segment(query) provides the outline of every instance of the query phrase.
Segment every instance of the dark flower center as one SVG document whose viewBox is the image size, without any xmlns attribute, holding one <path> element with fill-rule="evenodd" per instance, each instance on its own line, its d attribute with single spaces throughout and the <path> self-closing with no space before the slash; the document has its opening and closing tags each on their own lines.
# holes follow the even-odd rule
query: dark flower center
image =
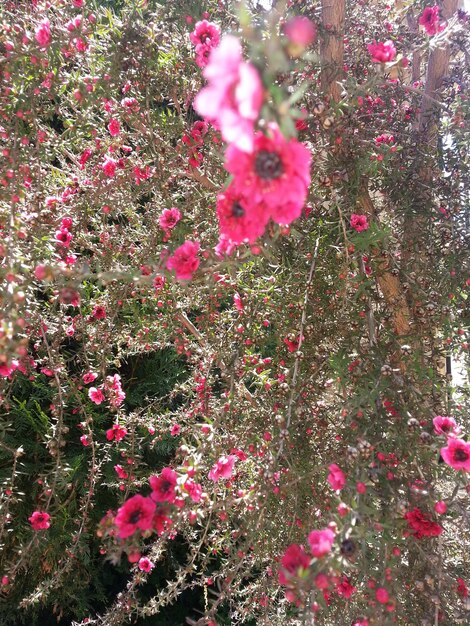
<svg viewBox="0 0 470 626">
<path fill-rule="evenodd" d="M 139 520 L 141 516 L 141 511 L 139 510 L 134 510 L 129 517 L 129 523 L 134 524 L 136 524 Z"/>
<path fill-rule="evenodd" d="M 356 549 L 355 543 L 351 540 L 347 539 L 342 542 L 340 549 L 341 553 L 346 556 L 350 556 L 353 555 Z"/>
<path fill-rule="evenodd" d="M 460 462 L 464 462 L 468 460 L 469 459 L 469 455 L 465 450 L 461 449 L 457 449 L 454 454 L 454 460 Z"/>
<path fill-rule="evenodd" d="M 261 178 L 265 180 L 271 180 L 279 178 L 283 173 L 284 169 L 282 161 L 279 155 L 275 152 L 271 152 L 263 150 L 256 155 L 255 162 L 255 173 Z"/>
<path fill-rule="evenodd" d="M 163 480 L 160 484 L 160 489 L 161 493 L 167 493 L 171 490 L 172 484 L 171 482 L 167 480 Z"/>
<path fill-rule="evenodd" d="M 242 217 L 245 215 L 245 211 L 241 204 L 237 202 L 235 202 L 232 207 L 232 216 L 235 217 Z"/>
</svg>

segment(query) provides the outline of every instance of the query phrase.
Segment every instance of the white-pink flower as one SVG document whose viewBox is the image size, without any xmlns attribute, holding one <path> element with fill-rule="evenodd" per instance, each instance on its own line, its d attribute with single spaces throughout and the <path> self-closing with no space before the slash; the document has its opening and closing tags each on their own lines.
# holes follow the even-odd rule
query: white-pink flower
<svg viewBox="0 0 470 626">
<path fill-rule="evenodd" d="M 216 482 L 220 479 L 227 479 L 231 478 L 233 471 L 233 467 L 238 458 L 234 455 L 227 456 L 221 456 L 217 462 L 213 466 L 208 475 L 209 479 Z"/>
<path fill-rule="evenodd" d="M 228 35 L 223 38 L 219 46 L 211 51 L 208 64 L 204 71 L 204 76 L 208 81 L 208 85 L 202 89 L 196 97 L 194 105 L 197 112 L 219 128 L 225 141 L 232 143 L 244 152 L 250 152 L 253 147 L 253 136 L 255 123 L 258 118 L 263 100 L 263 89 L 261 79 L 257 70 L 252 64 L 243 61 L 241 43 L 236 37 Z"/>
</svg>

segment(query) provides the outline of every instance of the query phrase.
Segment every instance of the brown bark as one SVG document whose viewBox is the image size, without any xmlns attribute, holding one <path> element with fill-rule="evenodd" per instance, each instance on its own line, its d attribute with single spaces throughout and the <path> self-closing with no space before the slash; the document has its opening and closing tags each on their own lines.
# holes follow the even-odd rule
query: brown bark
<svg viewBox="0 0 470 626">
<path fill-rule="evenodd" d="M 410 328 L 411 312 L 408 306 L 404 291 L 399 278 L 393 274 L 388 269 L 388 262 L 386 258 L 377 256 L 378 266 L 377 281 L 389 310 L 392 316 L 394 331 L 399 336 L 405 336 L 410 334 Z M 362 182 L 358 199 L 362 209 L 367 216 L 373 221 L 376 216 L 376 210 L 369 193 L 367 179 Z"/>
<path fill-rule="evenodd" d="M 424 94 L 421 106 L 419 120 L 419 128 L 420 132 L 427 132 L 428 135 L 432 135 L 432 125 L 429 125 L 430 117 L 433 110 L 433 100 L 439 100 L 437 93 L 448 70 L 450 58 L 450 45 L 447 43 L 441 47 L 436 47 L 430 52 L 426 75 Z M 442 15 L 445 20 L 451 19 L 458 9 L 462 0 L 444 0 L 442 7 Z"/>
<path fill-rule="evenodd" d="M 320 50 L 322 61 L 321 83 L 323 91 L 327 94 L 329 98 L 335 102 L 339 102 L 341 95 L 341 88 L 338 82 L 343 73 L 344 41 L 345 0 L 322 0 L 322 14 L 323 36 L 321 42 Z"/>
</svg>

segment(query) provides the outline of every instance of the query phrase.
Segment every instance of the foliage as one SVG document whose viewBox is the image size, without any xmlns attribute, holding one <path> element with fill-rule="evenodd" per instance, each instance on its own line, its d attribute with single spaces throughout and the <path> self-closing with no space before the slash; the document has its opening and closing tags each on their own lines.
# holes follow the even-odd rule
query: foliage
<svg viewBox="0 0 470 626">
<path fill-rule="evenodd" d="M 38 0 L 2 3 L 0 26 L 0 232 L 0 414 L 0 620 L 2 624 L 153 624 L 278 624 L 371 625 L 467 623 L 470 607 L 464 569 L 470 535 L 467 512 L 470 485 L 464 468 L 468 430 L 468 117 L 468 16 L 450 0 L 419 22 L 430 2 L 278 2 L 268 11 L 255 2 Z M 446 374 L 446 358 L 458 362 L 466 375 L 458 379 Z M 130 514 L 138 495 L 152 513 Z M 215 120 L 202 118 L 220 96 Z M 444 432 L 436 416 L 453 416 Z M 458 440 L 460 456 L 445 451 Z M 125 515 L 134 532 L 123 531 Z"/>
</svg>

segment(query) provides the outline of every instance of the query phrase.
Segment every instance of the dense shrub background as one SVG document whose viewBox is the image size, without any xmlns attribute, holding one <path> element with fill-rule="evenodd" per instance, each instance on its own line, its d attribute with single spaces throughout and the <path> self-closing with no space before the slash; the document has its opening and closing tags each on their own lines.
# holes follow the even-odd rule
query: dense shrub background
<svg viewBox="0 0 470 626">
<path fill-rule="evenodd" d="M 438 451 L 446 443 L 433 432 L 432 417 L 451 414 L 468 435 L 468 384 L 445 376 L 446 355 L 468 367 L 468 65 L 468 14 L 451 11 L 446 32 L 432 39 L 416 27 L 426 3 L 347 2 L 340 96 L 325 79 L 328 30 L 321 2 L 278 2 L 271 12 L 249 3 L 139 0 L 52 2 L 3 2 L 0 10 L 1 150 L 0 195 L 1 319 L 0 526 L 1 624 L 86 624 L 183 624 L 187 618 L 206 624 L 313 624 L 348 625 L 368 616 L 371 624 L 466 624 L 469 604 L 458 578 L 468 580 L 468 475 L 444 465 Z M 288 227 L 271 224 L 257 245 L 241 245 L 232 256 L 217 256 L 216 195 L 229 180 L 223 166 L 224 144 L 211 125 L 200 148 L 200 167 L 189 164 L 194 148 L 185 141 L 198 118 L 191 103 L 204 82 L 188 35 L 205 13 L 224 31 L 243 36 L 246 55 L 261 72 L 265 91 L 261 128 L 275 120 L 287 137 L 297 136 L 312 152 L 312 183 L 303 216 Z M 105 534 L 100 521 L 135 493 L 149 493 L 148 478 L 170 464 L 184 477 L 193 470 L 207 495 L 197 504 L 187 498 L 168 533 L 121 542 Z M 305 543 L 309 531 L 336 523 L 336 549 L 298 584 L 299 606 L 288 602 L 277 578 L 279 560 L 290 543 Z M 187 239 L 201 241 L 201 266 L 190 282 L 178 282 L 165 268 L 165 257 Z M 296 57 L 279 34 L 279 23 L 293 15 L 307 15 L 319 28 L 315 45 Z M 118 373 L 126 398 L 120 406 L 92 403 L 82 375 L 97 372 L 96 386 Z M 439 538 L 415 539 L 403 516 L 417 506 L 445 529 Z M 232 480 L 212 484 L 206 477 L 214 462 L 235 450 L 242 453 Z M 400 55 L 395 64 L 373 65 L 366 45 L 372 40 L 393 39 Z M 443 49 L 451 59 L 432 94 L 426 92 L 434 49 Z M 158 224 L 163 208 L 178 207 L 183 217 L 169 236 Z M 348 480 L 343 492 L 332 491 L 326 478 L 332 462 L 342 467 Z M 41 50 L 33 31 L 46 15 L 51 23 L 52 45 Z M 33 531 L 28 519 L 34 510 L 47 510 L 52 518 L 48 531 Z M 127 560 L 136 553 L 148 555 L 157 565 L 148 576 Z M 71 246 L 62 247 L 55 236 L 64 218 L 71 218 Z M 360 233 L 351 228 L 351 214 L 367 214 L 369 229 Z M 319 570 L 331 577 L 327 596 L 311 582 Z M 128 429 L 122 441 L 109 441 L 105 433 L 116 423 Z M 107 177 L 101 166 L 109 155 L 118 161 L 115 177 Z M 378 605 L 373 589 L 386 587 L 391 601 Z M 107 128 L 111 119 L 119 120 L 121 133 L 113 138 Z M 350 600 L 341 585 L 344 576 L 355 589 Z M 446 501 L 446 515 L 434 513 L 436 501 Z M 81 14 L 81 26 L 68 30 L 67 24 Z M 376 141 L 383 133 L 394 138 L 391 143 Z M 115 465 L 123 467 L 129 477 L 119 478 Z M 442 2 L 443 15 L 453 2 Z"/>
</svg>

